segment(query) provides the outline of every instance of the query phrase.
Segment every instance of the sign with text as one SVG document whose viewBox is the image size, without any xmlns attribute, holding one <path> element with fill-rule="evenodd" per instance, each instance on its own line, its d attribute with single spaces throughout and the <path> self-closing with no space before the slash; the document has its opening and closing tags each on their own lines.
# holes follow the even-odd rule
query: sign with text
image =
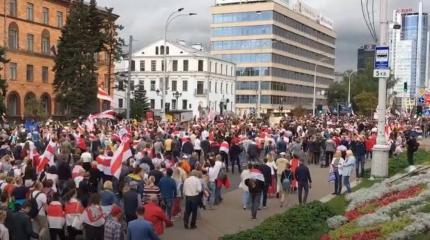
<svg viewBox="0 0 430 240">
<path fill-rule="evenodd" d="M 381 70 L 382 69 L 389 69 L 389 47 L 387 46 L 378 46 L 376 47 L 375 56 L 375 69 Z"/>
<path fill-rule="evenodd" d="M 374 78 L 389 78 L 390 74 L 390 70 L 388 69 L 374 69 Z"/>
</svg>

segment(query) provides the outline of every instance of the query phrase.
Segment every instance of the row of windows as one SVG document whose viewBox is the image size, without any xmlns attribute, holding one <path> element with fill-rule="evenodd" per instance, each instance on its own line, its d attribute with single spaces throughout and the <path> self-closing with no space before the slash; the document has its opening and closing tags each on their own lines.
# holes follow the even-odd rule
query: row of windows
<svg viewBox="0 0 430 240">
<path fill-rule="evenodd" d="M 289 31 L 277 26 L 273 26 L 273 34 L 292 41 L 317 49 L 326 53 L 334 55 L 335 54 L 335 50 L 334 48 L 318 42 L 310 39 L 306 37 L 300 35 Z"/>
<path fill-rule="evenodd" d="M 261 35 L 272 34 L 272 25 L 257 25 L 259 26 L 254 26 L 234 27 L 227 27 L 213 28 L 212 31 L 212 36 L 216 37 L 223 36 L 236 36 L 257 35 Z"/>
<path fill-rule="evenodd" d="M 155 54 L 158 55 L 164 55 L 164 45 L 162 46 L 156 46 L 155 50 Z M 169 46 L 166 46 L 166 55 L 169 55 Z"/>
<path fill-rule="evenodd" d="M 236 22 L 253 21 L 269 20 L 273 19 L 273 11 L 260 11 L 258 12 L 248 12 L 234 13 L 214 14 L 213 17 L 213 24 L 226 23 Z"/>
<path fill-rule="evenodd" d="M 9 26 L 8 31 L 8 45 L 9 49 L 13 49 L 16 50 L 20 49 L 19 42 L 19 29 L 16 23 L 12 22 Z M 50 41 L 50 33 L 46 29 L 42 31 L 41 38 L 41 53 L 43 54 L 47 54 L 49 55 L 51 50 Z M 32 34 L 28 33 L 27 35 L 26 33 L 26 51 L 30 52 L 34 52 L 34 46 L 35 36 Z"/>
<path fill-rule="evenodd" d="M 9 0 L 9 16 L 14 17 L 18 17 L 18 5 L 17 0 Z M 26 20 L 31 21 L 35 21 L 34 18 L 34 4 L 29 2 L 27 2 L 26 7 Z M 46 7 L 42 7 L 42 18 L 40 22 L 43 24 L 48 25 L 51 23 L 49 22 L 50 16 L 50 9 Z M 57 22 L 56 25 L 59 29 L 63 27 L 63 12 L 57 10 L 56 14 L 56 18 Z"/>
<path fill-rule="evenodd" d="M 304 24 L 296 20 L 282 14 L 275 12 L 274 15 L 274 20 L 291 27 L 300 31 L 308 34 L 318 39 L 320 39 L 328 42 L 332 44 L 335 44 L 335 38 L 332 37 L 315 29 Z"/>
<path fill-rule="evenodd" d="M 229 54 L 219 55 L 217 56 L 227 61 L 230 61 L 238 64 L 241 63 L 254 63 L 258 62 L 260 63 L 264 62 L 268 62 L 272 61 L 272 54 L 266 53 L 263 53 L 259 54 Z"/>
<path fill-rule="evenodd" d="M 234 70 L 233 66 L 230 66 L 230 67 L 226 64 L 222 64 L 214 63 L 214 68 L 212 72 L 216 73 L 217 74 L 233 76 L 234 74 Z M 161 69 L 157 67 L 157 61 L 158 60 L 150 60 L 150 71 L 153 72 L 160 71 L 164 71 L 164 67 L 165 63 L 164 60 L 159 60 L 160 64 L 158 66 L 161 66 Z M 173 60 L 171 61 L 171 66 L 170 70 L 173 72 L 178 72 L 179 70 L 179 60 Z M 182 60 L 182 69 L 181 71 L 185 72 L 190 71 L 189 64 L 190 66 L 190 64 L 189 60 Z M 197 71 L 199 72 L 203 72 L 204 70 L 204 60 L 198 60 L 197 65 Z M 139 71 L 141 72 L 145 72 L 146 70 L 146 64 L 145 60 L 140 60 L 139 63 Z M 137 71 L 136 68 L 136 61 L 132 60 L 131 70 L 133 71 Z M 212 64 L 212 62 L 209 63 Z"/>
<path fill-rule="evenodd" d="M 314 80 L 314 75 L 301 73 L 278 68 L 272 68 L 264 67 L 260 68 L 246 67 L 240 67 L 236 69 L 236 72 L 237 76 L 247 77 L 260 76 L 260 71 L 263 71 L 261 72 L 263 76 L 272 76 L 282 78 L 295 80 L 309 82 L 313 82 Z M 334 81 L 331 79 L 318 76 L 317 78 L 317 82 L 318 84 L 329 85 Z"/>
<path fill-rule="evenodd" d="M 310 63 L 292 58 L 276 54 L 273 54 L 273 62 L 285 65 L 307 70 L 312 71 L 314 71 L 316 65 L 312 63 Z M 323 66 L 317 65 L 317 72 L 322 73 L 329 75 L 334 75 L 334 69 L 332 68 L 328 68 Z"/>
<path fill-rule="evenodd" d="M 334 64 L 335 60 L 331 58 L 329 59 L 323 55 L 301 48 L 297 47 L 293 45 L 282 42 L 276 41 L 273 47 L 278 50 L 284 51 L 294 55 L 303 57 L 319 61 L 322 59 L 326 58 L 326 60 L 324 60 L 325 63 Z"/>
<path fill-rule="evenodd" d="M 286 83 L 278 82 L 261 82 L 261 89 L 263 90 L 267 90 L 289 92 L 299 93 L 306 94 L 313 94 L 314 88 L 312 87 L 300 85 Z M 258 90 L 258 81 L 238 81 L 236 85 L 236 90 Z M 317 88 L 316 91 L 320 91 L 324 89 Z"/>
<path fill-rule="evenodd" d="M 9 80 L 14 81 L 18 80 L 18 64 L 13 62 L 11 62 L 7 65 L 9 65 L 8 74 L 9 72 Z M 26 67 L 26 81 L 31 82 L 35 81 L 34 80 L 34 65 L 27 64 Z M 42 66 L 41 73 L 41 78 L 43 83 L 48 83 L 49 79 L 49 68 L 46 66 Z"/>
<path fill-rule="evenodd" d="M 260 99 L 260 103 L 262 104 L 266 104 L 287 105 L 291 105 L 302 106 L 311 105 L 313 101 L 311 98 L 296 97 L 276 96 L 272 96 L 262 95 Z M 236 104 L 257 104 L 258 95 L 236 95 Z"/>
</svg>

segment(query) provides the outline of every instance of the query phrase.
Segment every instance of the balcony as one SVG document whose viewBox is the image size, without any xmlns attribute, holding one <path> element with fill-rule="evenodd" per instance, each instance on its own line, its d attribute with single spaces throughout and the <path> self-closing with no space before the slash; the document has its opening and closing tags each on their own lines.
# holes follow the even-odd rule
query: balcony
<svg viewBox="0 0 430 240">
<path fill-rule="evenodd" d="M 208 91 L 207 89 L 203 90 L 201 89 L 196 89 L 194 93 L 194 96 L 197 97 L 203 97 L 207 96 L 208 92 Z"/>
</svg>

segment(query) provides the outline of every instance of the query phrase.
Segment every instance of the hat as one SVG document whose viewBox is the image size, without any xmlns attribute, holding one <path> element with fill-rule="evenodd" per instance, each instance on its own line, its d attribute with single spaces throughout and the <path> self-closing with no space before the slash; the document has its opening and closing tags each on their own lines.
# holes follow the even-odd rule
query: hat
<svg viewBox="0 0 430 240">
<path fill-rule="evenodd" d="M 287 154 L 285 152 L 281 152 L 280 154 L 281 156 L 285 156 Z"/>
<path fill-rule="evenodd" d="M 122 213 L 122 209 L 116 205 L 113 205 L 111 212 L 111 214 L 113 217 L 117 216 Z"/>
<path fill-rule="evenodd" d="M 92 160 L 92 156 L 91 153 L 87 152 L 83 152 L 85 153 L 82 153 L 81 158 L 84 163 L 88 163 L 92 162 L 93 158 Z"/>
</svg>

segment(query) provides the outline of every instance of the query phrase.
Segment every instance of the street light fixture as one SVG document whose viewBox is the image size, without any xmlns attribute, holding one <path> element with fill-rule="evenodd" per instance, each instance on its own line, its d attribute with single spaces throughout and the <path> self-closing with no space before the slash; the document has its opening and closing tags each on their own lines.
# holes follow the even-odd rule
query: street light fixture
<svg viewBox="0 0 430 240">
<path fill-rule="evenodd" d="M 349 83 L 348 84 L 348 107 L 351 107 L 351 78 L 354 73 L 356 73 L 358 72 L 354 70 L 352 71 L 348 74 Z"/>
</svg>

